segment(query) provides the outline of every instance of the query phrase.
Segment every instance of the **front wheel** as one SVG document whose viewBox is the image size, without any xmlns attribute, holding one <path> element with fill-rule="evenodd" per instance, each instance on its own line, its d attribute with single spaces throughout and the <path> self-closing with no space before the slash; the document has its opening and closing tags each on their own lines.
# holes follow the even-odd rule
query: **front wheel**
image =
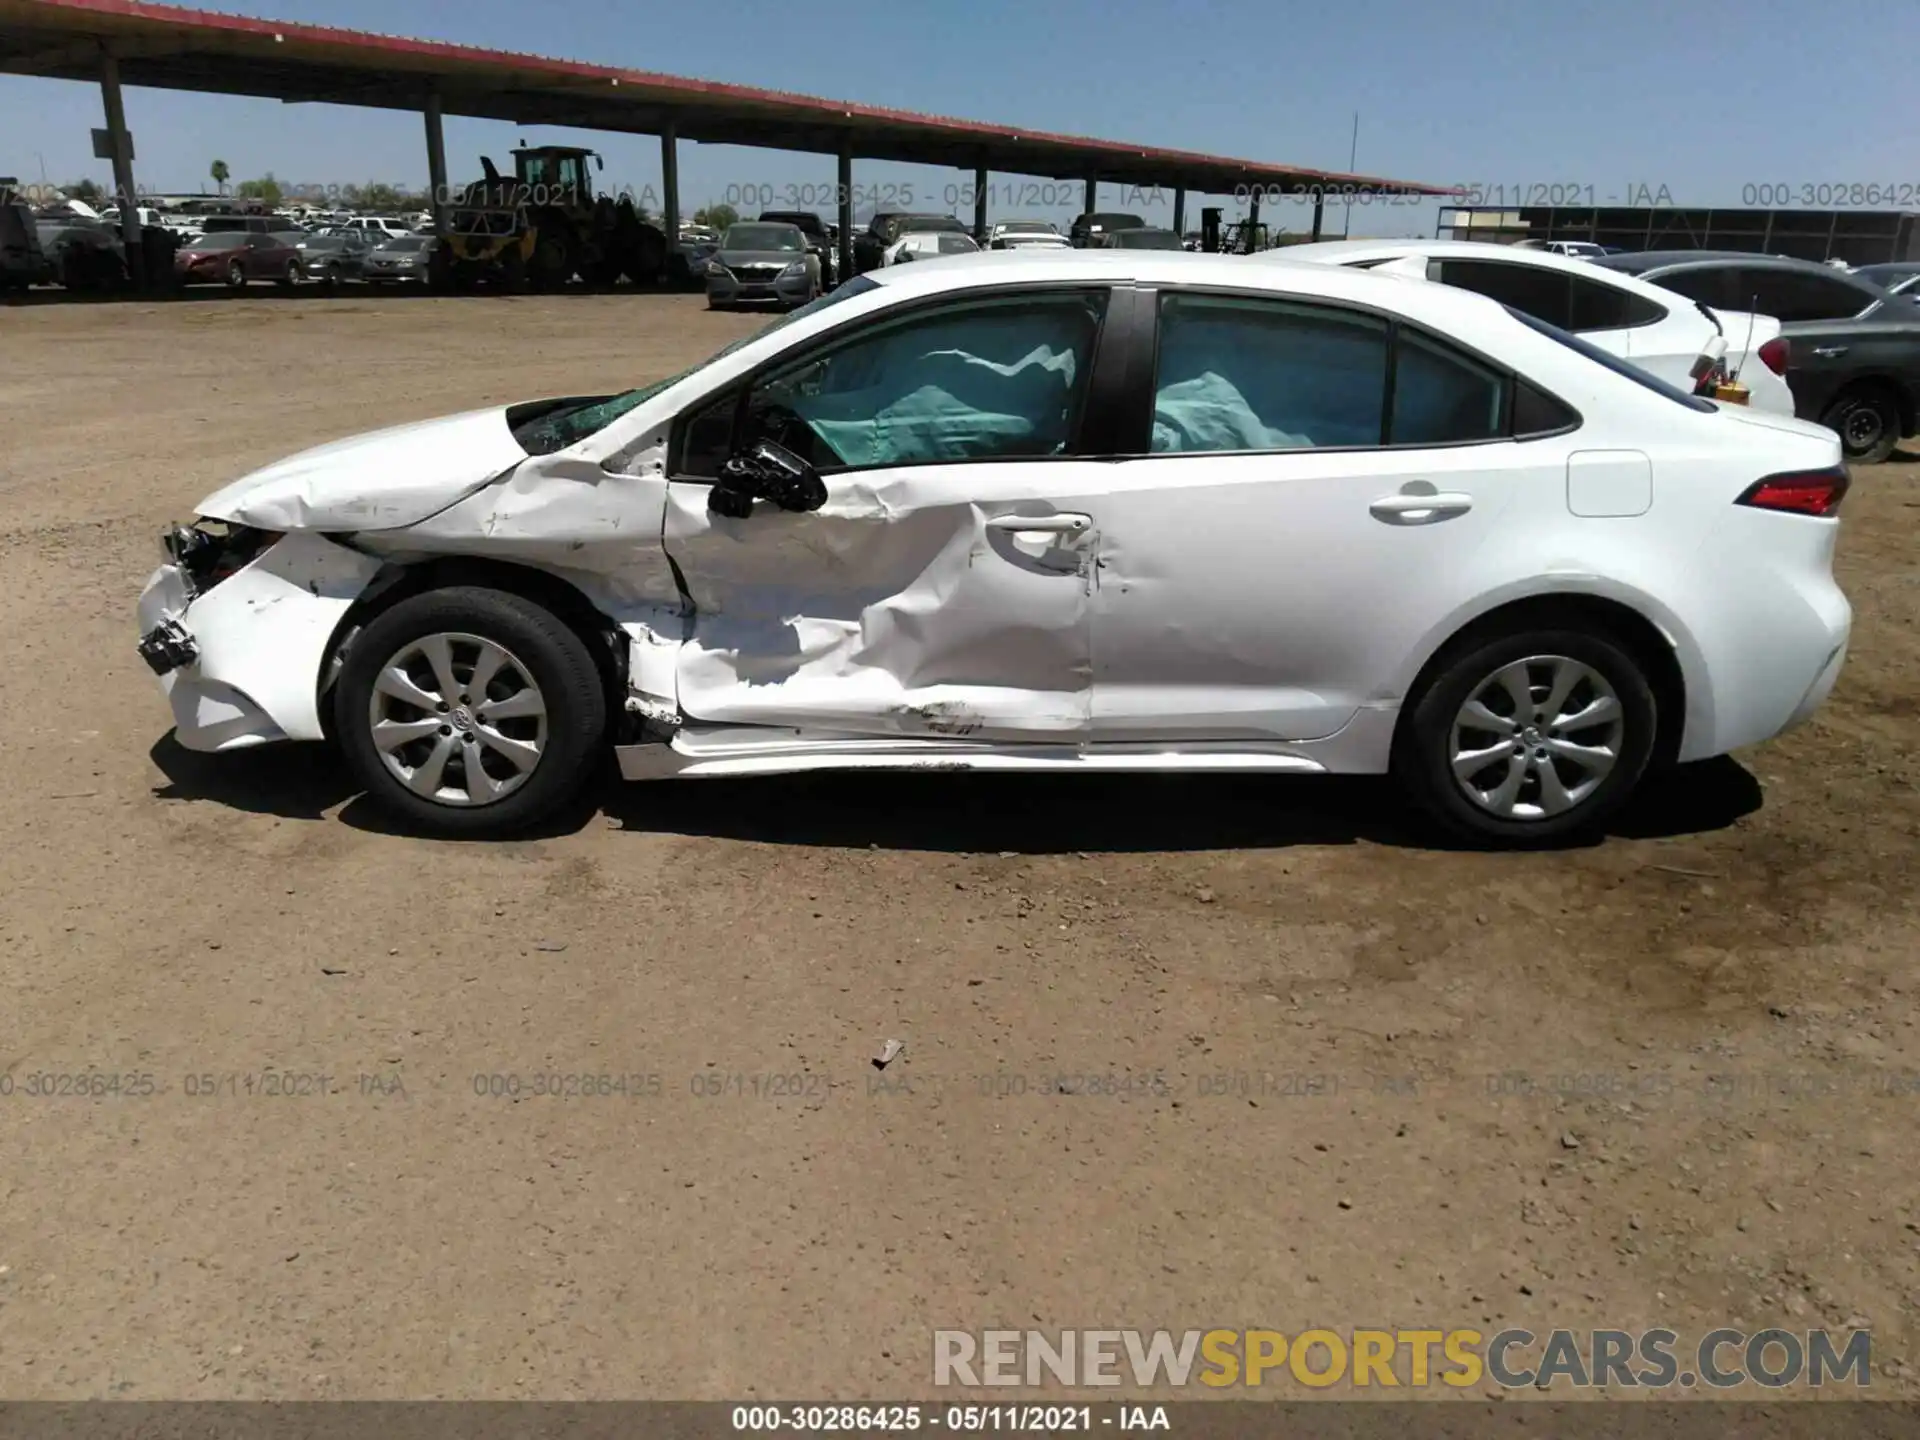
<svg viewBox="0 0 1920 1440">
<path fill-rule="evenodd" d="M 352 644 L 335 696 L 335 727 L 350 765 L 372 799 L 418 830 L 451 837 L 486 838 L 516 833 L 549 817 L 579 791 L 594 768 L 607 727 L 607 691 L 582 637 L 546 609 L 512 593 L 476 587 L 451 587 L 404 599 L 369 623 Z"/>
<path fill-rule="evenodd" d="M 1889 457 L 1900 439 L 1902 427 L 1899 408 L 1892 394 L 1881 386 L 1859 386 L 1845 392 L 1835 400 L 1821 417 L 1821 423 L 1840 435 L 1846 460 L 1860 464 L 1878 464 Z"/>
<path fill-rule="evenodd" d="M 244 289 L 247 283 L 247 278 L 243 265 L 238 261 L 234 261 L 228 268 L 226 276 L 226 282 L 229 288 L 237 290 Z"/>
<path fill-rule="evenodd" d="M 1467 643 L 1442 659 L 1406 714 L 1396 744 L 1394 771 L 1431 816 L 1455 836 L 1480 844 L 1521 848 L 1554 844 L 1594 835 L 1630 796 L 1653 754 L 1657 718 L 1655 700 L 1642 665 L 1610 636 L 1543 628 Z"/>
<path fill-rule="evenodd" d="M 280 281 L 283 288 L 293 288 L 299 285 L 302 278 L 301 268 L 298 261 L 289 261 Z"/>
</svg>

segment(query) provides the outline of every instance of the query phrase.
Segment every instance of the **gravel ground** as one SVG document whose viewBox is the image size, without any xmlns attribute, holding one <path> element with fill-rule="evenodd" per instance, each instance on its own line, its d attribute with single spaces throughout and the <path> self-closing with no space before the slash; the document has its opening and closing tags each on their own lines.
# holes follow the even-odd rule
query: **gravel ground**
<svg viewBox="0 0 1920 1440">
<path fill-rule="evenodd" d="M 0 1155 L 0 1392 L 12 1397 L 881 1397 L 929 1393 L 935 1327 L 1670 1326 L 1872 1324 L 1878 1393 L 1914 1394 L 1916 1056 L 1920 456 L 1858 473 L 1840 553 L 1857 636 L 1840 688 L 1815 722 L 1765 748 L 1676 774 L 1594 848 L 1535 856 L 1432 849 L 1383 783 L 1230 778 L 821 777 L 605 788 L 549 838 L 478 847 L 389 834 L 325 753 L 290 750 L 208 760 L 180 751 L 134 644 L 132 609 L 162 526 L 244 469 L 344 433 L 490 402 L 636 383 L 680 368 L 761 322 L 706 313 L 697 297 L 446 299 L 295 296 L 5 308 L 0 366 L 0 668 L 9 678 L 0 744 L 19 787 L 0 821 Z M 492 1097 L 485 1076 L 625 1076 L 626 1095 Z M 117 1077 L 118 1095 L 30 1094 L 72 1074 Z M 868 1059 L 887 1036 L 907 1049 L 880 1077 Z"/>
</svg>

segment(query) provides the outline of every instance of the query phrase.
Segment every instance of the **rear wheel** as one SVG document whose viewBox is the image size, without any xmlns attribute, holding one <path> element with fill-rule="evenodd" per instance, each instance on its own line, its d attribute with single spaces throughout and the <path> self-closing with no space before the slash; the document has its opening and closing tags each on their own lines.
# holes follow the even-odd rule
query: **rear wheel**
<svg viewBox="0 0 1920 1440">
<path fill-rule="evenodd" d="M 1653 754 L 1657 718 L 1654 697 L 1642 666 L 1629 650 L 1608 636 L 1541 628 L 1470 641 L 1442 659 L 1408 711 L 1396 744 L 1394 771 L 1432 817 L 1458 838 L 1509 848 L 1547 845 L 1594 835 L 1630 796 Z"/>
<path fill-rule="evenodd" d="M 548 817 L 575 795 L 594 767 L 607 725 L 607 700 L 601 677 L 582 638 L 549 611 L 514 594 L 476 587 L 452 587 L 411 597 L 378 616 L 355 638 L 335 694 L 335 725 L 345 754 L 370 797 L 415 828 L 440 835 L 481 838 L 515 833 Z"/>
<path fill-rule="evenodd" d="M 1846 390 L 1828 407 L 1820 422 L 1840 435 L 1846 460 L 1862 464 L 1877 464 L 1888 459 L 1901 437 L 1902 425 L 1899 406 L 1893 393 L 1883 385 L 1861 385 Z"/>
<path fill-rule="evenodd" d="M 242 263 L 236 260 L 229 265 L 226 274 L 226 284 L 233 289 L 243 289 L 248 281 Z"/>
</svg>

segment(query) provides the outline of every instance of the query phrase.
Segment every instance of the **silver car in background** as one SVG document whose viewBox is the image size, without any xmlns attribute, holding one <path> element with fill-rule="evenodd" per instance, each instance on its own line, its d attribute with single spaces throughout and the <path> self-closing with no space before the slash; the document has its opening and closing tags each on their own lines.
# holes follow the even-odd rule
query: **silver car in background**
<svg viewBox="0 0 1920 1440">
<path fill-rule="evenodd" d="M 705 275 L 709 308 L 721 309 L 744 303 L 778 303 L 790 308 L 806 303 L 821 293 L 821 271 L 818 258 L 809 252 L 805 235 L 795 224 L 766 222 L 741 222 L 728 227 L 717 250 L 707 262 Z"/>
<path fill-rule="evenodd" d="M 369 283 L 407 282 L 424 284 L 428 278 L 430 256 L 439 242 L 436 237 L 403 235 L 379 244 L 365 255 L 360 272 L 361 278 Z"/>
</svg>

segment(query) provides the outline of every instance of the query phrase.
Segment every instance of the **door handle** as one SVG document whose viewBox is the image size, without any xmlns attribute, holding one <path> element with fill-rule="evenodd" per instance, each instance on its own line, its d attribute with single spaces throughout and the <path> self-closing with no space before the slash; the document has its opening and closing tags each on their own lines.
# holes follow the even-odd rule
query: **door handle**
<svg viewBox="0 0 1920 1440">
<path fill-rule="evenodd" d="M 1846 353 L 1850 347 L 1846 345 L 1832 345 L 1830 346 L 1817 346 L 1813 348 L 1813 353 L 1824 358 L 1834 358 Z"/>
<path fill-rule="evenodd" d="M 1057 513 L 1042 516 L 1003 515 L 989 518 L 985 524 L 992 529 L 1016 533 L 1042 533 L 1064 535 L 1078 535 L 1091 528 L 1092 520 L 1088 515 L 1076 513 Z"/>
<path fill-rule="evenodd" d="M 1471 509 L 1472 497 L 1463 493 L 1442 492 L 1425 494 L 1397 494 L 1377 500 L 1370 505 L 1370 514 L 1386 523 L 1406 525 L 1431 523 L 1464 514 Z"/>
</svg>

